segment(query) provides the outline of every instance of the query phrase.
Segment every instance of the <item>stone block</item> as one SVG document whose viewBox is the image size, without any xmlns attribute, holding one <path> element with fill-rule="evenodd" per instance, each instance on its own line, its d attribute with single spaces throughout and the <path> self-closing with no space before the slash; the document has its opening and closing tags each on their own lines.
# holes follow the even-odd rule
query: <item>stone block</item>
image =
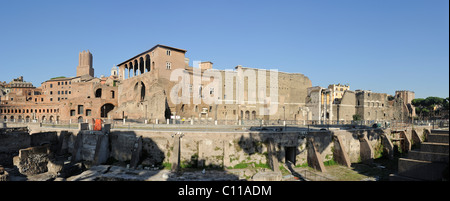
<svg viewBox="0 0 450 201">
<path fill-rule="evenodd" d="M 374 156 L 374 152 L 372 147 L 369 142 L 366 135 L 361 135 L 359 136 L 360 146 L 360 154 L 361 162 L 365 164 L 372 164 L 373 162 Z"/>
<path fill-rule="evenodd" d="M 259 172 L 252 176 L 252 180 L 255 181 L 281 181 L 282 179 L 282 175 L 280 171 L 276 172 Z"/>
<path fill-rule="evenodd" d="M 439 163 L 428 161 L 423 161 L 411 159 L 400 158 L 398 162 L 398 174 L 403 176 L 424 180 L 435 181 L 439 181 L 442 179 L 444 168 L 449 165 L 448 164 L 444 163 Z"/>
<path fill-rule="evenodd" d="M 325 166 L 324 166 L 321 154 L 320 154 L 315 146 L 314 139 L 315 138 L 309 137 L 308 136 L 307 155 L 307 160 L 308 166 L 309 166 L 317 170 L 322 172 L 326 172 Z"/>
<path fill-rule="evenodd" d="M 101 135 L 99 135 L 98 138 L 96 145 L 95 151 L 93 164 L 96 165 L 102 164 L 106 162 L 110 154 L 109 139 L 109 135 L 105 134 Z"/>
<path fill-rule="evenodd" d="M 49 172 L 55 175 L 59 174 L 62 170 L 64 165 L 64 161 L 49 160 L 47 164 L 47 168 L 48 172 Z"/>
<path fill-rule="evenodd" d="M 111 124 L 103 124 L 102 131 L 104 133 L 110 133 L 111 128 Z"/>
<path fill-rule="evenodd" d="M 58 138 L 57 133 L 56 131 L 52 131 L 50 132 L 45 132 L 33 133 L 29 136 L 31 136 L 31 139 L 30 146 L 34 147 L 35 146 L 41 146 L 47 144 L 49 144 L 52 151 L 55 152 L 56 152 L 58 145 Z"/>
<path fill-rule="evenodd" d="M 334 150 L 333 154 L 334 158 L 338 164 L 349 167 L 351 167 L 350 159 L 347 153 L 347 150 L 341 136 L 335 136 L 334 141 Z"/>
<path fill-rule="evenodd" d="M 132 156 L 130 162 L 130 166 L 131 168 L 135 168 L 137 167 L 139 162 L 142 155 L 142 144 L 143 140 L 141 135 L 136 141 L 133 148 L 132 152 Z"/>
<path fill-rule="evenodd" d="M 449 154 L 449 144 L 447 143 L 437 143 L 424 142 L 421 146 L 421 151 L 428 152 L 438 153 Z"/>
<path fill-rule="evenodd" d="M 89 130 L 89 123 L 79 123 L 79 130 L 81 131 L 85 130 Z"/>
<path fill-rule="evenodd" d="M 31 147 L 24 149 L 19 150 L 19 156 L 14 158 L 14 165 L 16 165 L 20 173 L 27 175 L 33 175 L 42 173 L 47 172 L 47 164 L 49 160 L 50 152 L 49 146 L 47 145 L 45 146 Z"/>
<path fill-rule="evenodd" d="M 72 134 L 67 131 L 64 131 L 64 130 L 60 132 L 58 143 L 57 150 L 57 154 L 61 155 L 65 154 L 69 152 L 69 143 L 71 135 Z"/>
</svg>

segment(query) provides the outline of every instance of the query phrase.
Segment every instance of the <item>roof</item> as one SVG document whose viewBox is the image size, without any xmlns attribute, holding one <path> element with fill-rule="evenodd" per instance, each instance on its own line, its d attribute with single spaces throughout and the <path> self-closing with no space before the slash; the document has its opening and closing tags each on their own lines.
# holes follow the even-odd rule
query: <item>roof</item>
<svg viewBox="0 0 450 201">
<path fill-rule="evenodd" d="M 118 66 L 119 66 L 128 62 L 132 60 L 133 60 L 139 56 L 143 54 L 145 54 L 154 50 L 155 48 L 160 47 L 172 50 L 181 52 L 186 53 L 187 51 L 187 50 L 176 48 L 164 45 L 156 44 L 158 45 L 156 45 L 150 49 L 143 52 L 123 62 L 117 65 Z"/>
</svg>

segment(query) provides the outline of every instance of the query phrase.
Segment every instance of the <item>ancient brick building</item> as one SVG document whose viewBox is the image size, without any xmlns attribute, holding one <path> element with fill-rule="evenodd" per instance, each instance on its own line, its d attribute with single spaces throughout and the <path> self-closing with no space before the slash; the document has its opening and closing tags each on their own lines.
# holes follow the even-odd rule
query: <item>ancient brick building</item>
<svg viewBox="0 0 450 201">
<path fill-rule="evenodd" d="M 40 87 L 36 88 L 30 83 L 24 82 L 22 77 L 18 79 L 14 79 L 7 87 L 10 92 L 1 97 L 0 110 L 0 120 L 12 121 L 43 122 L 79 122 L 99 118 L 106 118 L 108 113 L 117 105 L 117 89 L 116 82 L 119 77 L 112 75 L 106 78 L 93 78 L 94 72 L 92 65 L 92 55 L 89 51 L 80 53 L 79 64 L 77 68 L 77 77 L 59 77 L 50 79 L 42 83 Z"/>
<path fill-rule="evenodd" d="M 268 121 L 278 121 L 305 122 L 310 120 L 329 121 L 351 121 L 355 113 L 365 120 L 376 120 L 405 119 L 408 115 L 408 105 L 414 96 L 413 92 L 398 91 L 391 101 L 386 94 L 361 90 L 351 91 L 348 85 L 331 85 L 327 88 L 313 87 L 309 78 L 299 73 L 288 73 L 271 70 L 244 67 L 240 65 L 224 70 L 213 69 L 213 63 L 209 61 L 194 61 L 191 67 L 185 50 L 163 45 L 157 45 L 124 61 L 111 69 L 111 76 L 98 78 L 94 77 L 93 56 L 89 51 L 80 52 L 75 77 L 60 77 L 49 79 L 36 88 L 30 83 L 23 81 L 23 77 L 15 79 L 8 84 L 2 82 L 1 89 L 0 120 L 9 121 L 66 122 L 85 122 L 94 119 L 136 119 L 165 123 L 167 119 L 177 119 L 181 121 L 221 121 L 237 123 L 241 120 Z"/>
<path fill-rule="evenodd" d="M 305 99 L 307 92 L 307 88 L 311 86 L 311 82 L 304 74 L 294 73 L 288 73 L 248 68 L 237 66 L 231 70 L 214 70 L 212 62 L 199 62 L 197 66 L 189 66 L 189 59 L 185 57 L 186 50 L 161 45 L 157 45 L 152 48 L 118 64 L 120 82 L 119 86 L 118 107 L 113 112 L 113 117 L 118 119 L 125 118 L 135 119 L 142 118 L 153 121 L 157 119 L 161 122 L 171 118 L 183 120 L 255 120 L 259 119 L 274 120 L 293 120 L 306 118 L 300 111 L 305 105 Z M 277 91 L 277 99 L 268 102 L 270 90 Z M 268 104 L 272 104 L 271 112 L 263 112 L 268 109 Z M 214 79 L 205 78 L 206 75 L 215 75 Z M 215 98 L 213 100 L 204 102 L 207 97 Z M 175 86 L 180 87 L 180 90 L 173 90 Z M 276 79 L 276 83 L 270 81 Z"/>
</svg>

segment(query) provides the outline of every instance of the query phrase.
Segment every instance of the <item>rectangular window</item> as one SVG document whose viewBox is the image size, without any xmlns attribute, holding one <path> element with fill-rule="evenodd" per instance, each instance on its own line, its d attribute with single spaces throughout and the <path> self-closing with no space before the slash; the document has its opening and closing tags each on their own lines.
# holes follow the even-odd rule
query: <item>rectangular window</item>
<svg viewBox="0 0 450 201">
<path fill-rule="evenodd" d="M 52 86 L 54 85 L 50 84 L 50 88 L 52 88 Z"/>
<path fill-rule="evenodd" d="M 171 67 L 171 63 L 170 62 L 166 62 L 166 69 L 169 69 L 170 71 Z"/>
<path fill-rule="evenodd" d="M 70 116 L 75 116 L 75 110 L 70 110 Z"/>
<path fill-rule="evenodd" d="M 78 114 L 81 115 L 83 114 L 84 106 L 82 105 L 78 105 Z"/>
<path fill-rule="evenodd" d="M 171 52 L 172 51 L 168 50 L 166 51 L 166 55 L 170 56 L 171 54 Z"/>
<path fill-rule="evenodd" d="M 86 116 L 91 116 L 91 111 L 92 110 L 88 109 L 86 111 Z"/>
</svg>

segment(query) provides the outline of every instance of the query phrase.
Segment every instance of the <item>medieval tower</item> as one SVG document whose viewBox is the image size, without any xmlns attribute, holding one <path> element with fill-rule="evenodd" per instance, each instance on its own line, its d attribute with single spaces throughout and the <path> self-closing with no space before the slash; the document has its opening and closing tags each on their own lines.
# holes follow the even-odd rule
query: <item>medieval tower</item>
<svg viewBox="0 0 450 201">
<path fill-rule="evenodd" d="M 79 64 L 77 67 L 77 72 L 76 76 L 90 75 L 90 76 L 94 77 L 94 70 L 92 66 L 93 57 L 89 50 L 87 52 L 85 51 L 79 53 Z"/>
</svg>

